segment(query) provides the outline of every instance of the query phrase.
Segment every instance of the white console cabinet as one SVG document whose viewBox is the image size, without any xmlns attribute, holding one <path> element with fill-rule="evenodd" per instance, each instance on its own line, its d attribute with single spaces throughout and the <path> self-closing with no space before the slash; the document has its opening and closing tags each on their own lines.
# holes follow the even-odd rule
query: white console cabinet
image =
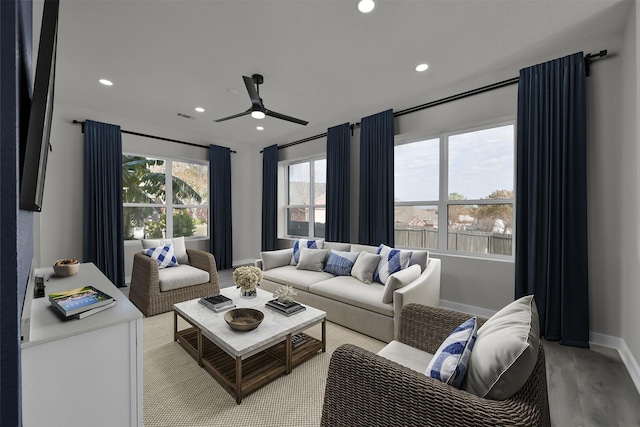
<svg viewBox="0 0 640 427">
<path fill-rule="evenodd" d="M 33 283 L 28 286 L 23 317 L 23 339 L 21 347 L 22 383 L 22 410 L 24 427 L 124 426 L 142 426 L 142 313 L 91 263 L 81 264 L 78 274 L 70 277 L 55 277 L 52 268 L 37 269 L 34 274 L 46 277 L 45 297 L 33 299 Z M 94 286 L 118 300 L 115 306 L 82 319 L 63 320 L 53 309 L 48 300 L 48 294 L 89 285 Z"/>
</svg>

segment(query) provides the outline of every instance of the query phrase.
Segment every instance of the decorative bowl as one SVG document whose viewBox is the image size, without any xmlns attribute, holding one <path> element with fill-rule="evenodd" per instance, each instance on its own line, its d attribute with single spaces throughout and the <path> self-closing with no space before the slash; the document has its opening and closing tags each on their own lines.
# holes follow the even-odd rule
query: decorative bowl
<svg viewBox="0 0 640 427">
<path fill-rule="evenodd" d="M 60 259 L 55 261 L 53 265 L 54 272 L 56 276 L 65 277 L 74 275 L 78 272 L 80 264 L 78 260 L 72 259 Z"/>
<path fill-rule="evenodd" d="M 227 323 L 233 330 L 242 331 L 248 331 L 257 328 L 264 318 L 264 314 L 259 310 L 248 308 L 237 308 L 226 312 L 223 317 Z"/>
</svg>

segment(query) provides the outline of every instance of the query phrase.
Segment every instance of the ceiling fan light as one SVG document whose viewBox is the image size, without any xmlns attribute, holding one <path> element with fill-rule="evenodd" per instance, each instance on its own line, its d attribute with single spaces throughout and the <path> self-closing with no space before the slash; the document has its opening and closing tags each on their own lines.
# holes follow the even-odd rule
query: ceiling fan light
<svg viewBox="0 0 640 427">
<path fill-rule="evenodd" d="M 251 112 L 251 116 L 255 119 L 264 119 L 265 117 L 265 113 L 261 111 L 257 110 Z"/>
<path fill-rule="evenodd" d="M 375 2 L 372 0 L 360 0 L 357 5 L 358 9 L 361 13 L 368 13 L 372 11 L 375 7 Z"/>
</svg>

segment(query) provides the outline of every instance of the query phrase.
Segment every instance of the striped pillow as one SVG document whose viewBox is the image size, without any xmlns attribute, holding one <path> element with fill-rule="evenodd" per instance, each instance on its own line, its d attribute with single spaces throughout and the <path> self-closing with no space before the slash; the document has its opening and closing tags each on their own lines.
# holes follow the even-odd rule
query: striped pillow
<svg viewBox="0 0 640 427">
<path fill-rule="evenodd" d="M 351 275 L 351 271 L 355 262 L 358 257 L 359 253 L 355 252 L 348 252 L 333 250 L 331 250 L 324 271 L 339 276 L 347 276 Z"/>
<path fill-rule="evenodd" d="M 412 251 L 401 250 L 392 248 L 382 244 L 378 248 L 377 252 L 380 256 L 380 260 L 374 273 L 373 280 L 384 285 L 389 277 L 394 273 L 407 267 L 411 259 Z"/>
<path fill-rule="evenodd" d="M 167 267 L 178 266 L 178 263 L 174 253 L 173 244 L 151 248 L 141 250 L 146 255 L 156 260 L 160 269 L 166 268 Z"/>
<path fill-rule="evenodd" d="M 455 387 L 459 388 L 467 371 L 472 349 L 476 340 L 477 332 L 477 321 L 476 317 L 472 317 L 456 328 L 445 340 L 440 346 L 431 360 L 425 371 L 425 375 L 432 377 Z"/>
</svg>

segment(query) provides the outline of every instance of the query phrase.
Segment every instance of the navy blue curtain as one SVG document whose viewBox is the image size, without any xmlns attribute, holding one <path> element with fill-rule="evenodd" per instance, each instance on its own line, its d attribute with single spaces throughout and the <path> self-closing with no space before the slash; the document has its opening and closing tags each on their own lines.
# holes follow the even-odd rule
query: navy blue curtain
<svg viewBox="0 0 640 427">
<path fill-rule="evenodd" d="M 262 193 L 262 251 L 274 250 L 277 249 L 277 175 L 278 153 L 278 148 L 276 144 L 266 147 L 263 151 L 263 170 Z"/>
<path fill-rule="evenodd" d="M 586 92 L 583 53 L 569 56 L 521 70 L 519 80 L 517 129 L 516 240 L 516 297 L 534 293 L 540 317 L 541 335 L 550 340 L 560 340 L 562 344 L 589 347 L 589 320 L 587 226 L 586 136 Z"/>
<path fill-rule="evenodd" d="M 119 126 L 86 120 L 84 127 L 84 184 L 83 223 L 83 262 L 92 262 L 118 287 L 125 286 L 124 269 L 122 180 L 122 150 L 121 131 Z"/>
<path fill-rule="evenodd" d="M 325 236 L 328 241 L 350 242 L 350 145 L 350 131 L 349 122 L 341 125 L 329 128 L 327 134 L 327 185 L 326 192 L 327 196 L 326 205 L 327 214 Z"/>
<path fill-rule="evenodd" d="M 364 118 L 361 122 L 360 139 L 360 189 L 359 212 L 359 244 L 378 245 L 382 243 L 393 247 L 394 238 L 394 126 L 392 109 Z"/>
<path fill-rule="evenodd" d="M 210 195 L 210 203 L 211 207 L 210 218 L 211 229 L 210 250 L 215 257 L 217 269 L 226 269 L 232 267 L 233 250 L 232 249 L 232 219 L 231 196 L 231 170 L 230 149 L 214 145 L 210 145 L 210 165 L 209 169 Z"/>
</svg>

